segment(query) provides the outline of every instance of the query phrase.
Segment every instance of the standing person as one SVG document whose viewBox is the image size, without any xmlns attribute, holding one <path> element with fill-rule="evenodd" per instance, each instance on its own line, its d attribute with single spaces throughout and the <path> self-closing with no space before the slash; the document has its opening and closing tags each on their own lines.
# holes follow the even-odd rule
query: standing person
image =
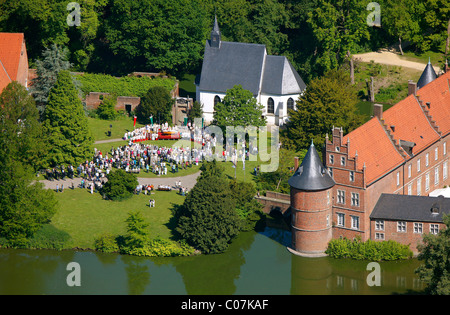
<svg viewBox="0 0 450 315">
<path fill-rule="evenodd" d="M 60 191 L 59 190 L 59 186 L 60 185 L 56 184 L 56 192 Z"/>
</svg>

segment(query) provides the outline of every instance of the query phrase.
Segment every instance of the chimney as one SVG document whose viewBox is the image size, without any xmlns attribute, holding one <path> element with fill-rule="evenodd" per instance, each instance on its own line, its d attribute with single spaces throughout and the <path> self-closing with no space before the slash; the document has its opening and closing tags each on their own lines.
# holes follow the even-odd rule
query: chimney
<svg viewBox="0 0 450 315">
<path fill-rule="evenodd" d="M 383 106 L 382 104 L 375 104 L 372 106 L 374 106 L 373 110 L 374 116 L 376 116 L 381 120 L 382 120 Z"/>
<path fill-rule="evenodd" d="M 408 96 L 412 94 L 414 94 L 414 96 L 416 96 L 417 88 L 417 83 L 416 83 L 411 80 L 409 80 L 408 83 Z"/>
<path fill-rule="evenodd" d="M 429 109 L 431 105 L 431 103 L 429 102 L 427 102 L 426 105 L 428 108 Z"/>
<path fill-rule="evenodd" d="M 294 171 L 296 171 L 298 169 L 299 165 L 299 159 L 298 157 L 294 157 Z"/>
</svg>

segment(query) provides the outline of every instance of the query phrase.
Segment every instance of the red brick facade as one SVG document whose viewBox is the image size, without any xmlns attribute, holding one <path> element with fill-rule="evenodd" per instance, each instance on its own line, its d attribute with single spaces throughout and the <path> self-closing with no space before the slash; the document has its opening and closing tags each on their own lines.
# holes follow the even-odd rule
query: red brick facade
<svg viewBox="0 0 450 315">
<path fill-rule="evenodd" d="M 331 222 L 332 214 L 332 204 L 331 200 L 332 188 L 319 191 L 302 191 L 295 188 L 291 188 L 291 213 L 292 235 L 292 248 L 296 251 L 303 254 L 317 254 L 322 253 L 326 250 L 328 242 L 332 239 L 332 226 Z"/>
</svg>

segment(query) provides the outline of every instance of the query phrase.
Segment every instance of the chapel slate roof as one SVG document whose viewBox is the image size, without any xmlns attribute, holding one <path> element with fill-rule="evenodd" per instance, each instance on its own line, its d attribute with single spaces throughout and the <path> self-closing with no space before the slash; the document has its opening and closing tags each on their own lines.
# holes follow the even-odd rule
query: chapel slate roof
<svg viewBox="0 0 450 315">
<path fill-rule="evenodd" d="M 266 53 L 265 45 L 245 43 L 221 41 L 220 48 L 211 47 L 211 43 L 208 39 L 205 46 L 205 50 L 201 75 L 199 82 L 199 90 L 212 91 L 224 93 L 235 85 L 240 84 L 242 88 L 251 91 L 254 96 L 258 94 L 263 67 L 264 56 Z"/>
<path fill-rule="evenodd" d="M 335 184 L 334 180 L 332 179 L 327 170 L 323 165 L 315 148 L 314 144 L 312 143 L 301 164 L 295 172 L 293 176 L 288 180 L 288 184 L 292 187 L 301 190 L 311 191 L 324 190 L 333 187 Z"/>
<path fill-rule="evenodd" d="M 405 221 L 428 222 L 434 222 L 438 223 L 443 222 L 443 214 L 450 214 L 450 198 L 439 197 L 419 196 L 409 195 L 387 194 L 382 193 L 369 218 L 371 219 L 379 219 Z M 432 208 L 436 208 L 438 209 L 437 213 L 433 213 Z"/>
<path fill-rule="evenodd" d="M 300 94 L 307 86 L 289 61 L 285 56 L 281 56 L 267 55 L 264 67 L 263 81 L 262 82 L 261 93 L 266 94 L 282 95 L 293 94 Z"/>
<path fill-rule="evenodd" d="M 417 83 L 417 88 L 419 89 L 436 79 L 437 77 L 436 73 L 430 61 L 429 61 Z"/>
</svg>

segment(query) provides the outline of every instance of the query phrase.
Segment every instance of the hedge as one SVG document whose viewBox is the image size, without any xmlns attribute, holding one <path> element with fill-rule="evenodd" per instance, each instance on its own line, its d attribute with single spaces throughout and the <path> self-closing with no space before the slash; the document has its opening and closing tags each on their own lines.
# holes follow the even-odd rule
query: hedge
<svg viewBox="0 0 450 315">
<path fill-rule="evenodd" d="M 114 94 L 120 96 L 143 97 L 151 87 L 162 86 L 166 88 L 169 92 L 175 87 L 175 78 L 167 78 L 157 77 L 153 78 L 145 76 L 141 77 L 130 76 L 118 77 L 102 74 L 83 73 L 85 74 L 74 74 L 75 80 L 79 82 L 79 86 L 83 94 L 83 97 L 92 92 L 97 92 Z"/>
<path fill-rule="evenodd" d="M 411 258 L 413 254 L 408 245 L 404 245 L 391 240 L 385 241 L 378 241 L 368 240 L 363 242 L 358 238 L 351 240 L 345 238 L 341 239 L 334 239 L 329 242 L 326 252 L 330 257 L 337 258 L 349 258 L 359 260 L 383 261 L 382 260 L 388 261 Z"/>
</svg>

